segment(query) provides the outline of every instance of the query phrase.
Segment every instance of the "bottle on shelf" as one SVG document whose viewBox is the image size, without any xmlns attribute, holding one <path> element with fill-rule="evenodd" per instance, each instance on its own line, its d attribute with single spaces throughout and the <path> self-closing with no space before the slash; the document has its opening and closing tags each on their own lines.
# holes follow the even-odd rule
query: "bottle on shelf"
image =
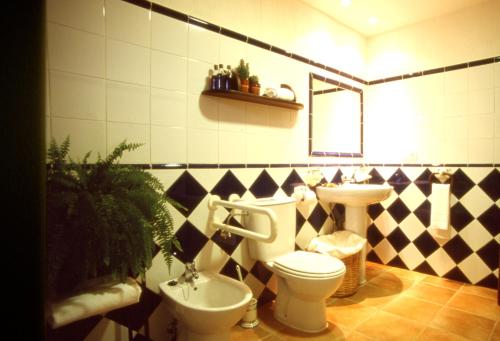
<svg viewBox="0 0 500 341">
<path fill-rule="evenodd" d="M 231 90 L 232 79 L 233 77 L 231 67 L 230 65 L 227 65 L 226 77 L 225 86 L 224 90 L 228 92 Z"/>
<path fill-rule="evenodd" d="M 218 90 L 218 89 L 220 86 L 220 77 L 218 67 L 218 65 L 214 65 L 213 76 L 212 74 L 211 83 L 211 90 Z"/>
<path fill-rule="evenodd" d="M 226 72 L 224 69 L 224 68 L 223 64 L 219 64 L 220 82 L 220 86 L 218 90 L 221 91 L 225 91 L 225 86 L 227 77 Z"/>
</svg>

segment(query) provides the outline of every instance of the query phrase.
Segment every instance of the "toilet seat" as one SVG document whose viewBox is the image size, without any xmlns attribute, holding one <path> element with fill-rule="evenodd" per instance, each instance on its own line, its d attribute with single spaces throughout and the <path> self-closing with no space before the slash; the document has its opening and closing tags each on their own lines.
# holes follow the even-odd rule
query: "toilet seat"
<svg viewBox="0 0 500 341">
<path fill-rule="evenodd" d="M 340 260 L 331 256 L 317 253 L 301 251 L 296 251 L 278 257 L 274 260 L 273 265 L 274 268 L 286 274 L 304 278 L 312 278 L 323 279 L 337 277 L 343 275 L 346 271 L 344 263 Z"/>
</svg>

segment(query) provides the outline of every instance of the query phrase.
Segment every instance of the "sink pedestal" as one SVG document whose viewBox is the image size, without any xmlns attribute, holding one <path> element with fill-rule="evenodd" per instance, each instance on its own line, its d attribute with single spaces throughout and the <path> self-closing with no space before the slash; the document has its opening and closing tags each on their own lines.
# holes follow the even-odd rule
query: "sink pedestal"
<svg viewBox="0 0 500 341">
<path fill-rule="evenodd" d="M 316 187 L 316 192 L 320 201 L 332 204 L 341 204 L 345 205 L 345 229 L 353 232 L 366 239 L 367 234 L 368 220 L 367 207 L 368 205 L 380 202 L 388 198 L 393 190 L 392 186 L 385 184 L 341 184 L 343 185 L 330 187 L 320 186 Z M 362 250 L 360 259 L 359 280 L 361 285 L 366 282 L 365 270 L 366 264 L 366 245 Z"/>
<path fill-rule="evenodd" d="M 345 229 L 349 231 L 353 232 L 366 239 L 368 223 L 367 206 L 359 207 L 349 206 L 345 205 Z M 360 285 L 366 283 L 365 267 L 366 269 L 366 243 L 365 246 L 362 250 L 360 255 L 359 276 L 359 281 Z"/>
</svg>

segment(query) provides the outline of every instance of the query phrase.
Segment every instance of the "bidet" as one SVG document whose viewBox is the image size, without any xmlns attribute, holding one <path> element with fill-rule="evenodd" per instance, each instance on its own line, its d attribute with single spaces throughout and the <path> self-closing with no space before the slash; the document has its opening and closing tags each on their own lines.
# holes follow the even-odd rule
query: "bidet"
<svg viewBox="0 0 500 341">
<path fill-rule="evenodd" d="M 172 315 L 178 320 L 178 340 L 183 341 L 217 341 L 230 339 L 230 330 L 243 316 L 252 297 L 252 292 L 247 285 L 224 275 L 208 271 L 199 272 L 194 286 L 186 282 L 172 285 L 173 281 L 167 281 L 159 284 L 160 290 Z"/>
</svg>

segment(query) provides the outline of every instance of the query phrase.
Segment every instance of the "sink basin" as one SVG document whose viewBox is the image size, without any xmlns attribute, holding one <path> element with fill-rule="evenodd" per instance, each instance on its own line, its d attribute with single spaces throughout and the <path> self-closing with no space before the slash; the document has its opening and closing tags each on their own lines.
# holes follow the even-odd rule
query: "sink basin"
<svg viewBox="0 0 500 341">
<path fill-rule="evenodd" d="M 337 203 L 355 207 L 362 207 L 382 201 L 389 197 L 393 187 L 389 185 L 367 184 L 344 184 L 337 187 L 328 187 L 320 186 L 316 188 L 317 195 L 321 201 L 332 203 Z"/>
<path fill-rule="evenodd" d="M 364 238 L 367 236 L 367 229 L 369 222 L 367 211 L 367 206 L 387 199 L 391 194 L 393 187 L 386 184 L 354 184 L 348 183 L 335 187 L 326 187 L 320 186 L 316 187 L 316 192 L 320 201 L 328 203 L 345 204 L 345 229 L 353 232 Z M 361 252 L 359 272 L 360 284 L 366 283 L 365 267 L 366 257 L 366 246 Z"/>
<path fill-rule="evenodd" d="M 244 315 L 252 297 L 252 292 L 246 284 L 223 275 L 208 271 L 199 272 L 199 278 L 194 280 L 194 284 L 188 283 L 174 284 L 170 280 L 159 284 L 160 290 L 172 315 L 178 320 L 178 340 L 210 341 L 215 340 L 230 340 L 230 330 Z"/>
</svg>

